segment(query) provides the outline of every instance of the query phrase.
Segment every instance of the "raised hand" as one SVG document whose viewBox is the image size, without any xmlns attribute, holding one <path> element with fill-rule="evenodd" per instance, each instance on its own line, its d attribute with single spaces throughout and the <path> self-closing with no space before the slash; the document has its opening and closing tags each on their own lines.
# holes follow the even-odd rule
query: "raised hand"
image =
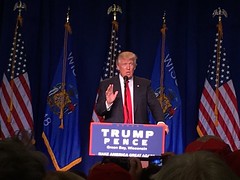
<svg viewBox="0 0 240 180">
<path fill-rule="evenodd" d="M 107 89 L 105 93 L 106 97 L 107 104 L 110 105 L 113 103 L 116 98 L 116 97 L 118 93 L 118 91 L 113 92 L 113 84 L 110 84 Z"/>
</svg>

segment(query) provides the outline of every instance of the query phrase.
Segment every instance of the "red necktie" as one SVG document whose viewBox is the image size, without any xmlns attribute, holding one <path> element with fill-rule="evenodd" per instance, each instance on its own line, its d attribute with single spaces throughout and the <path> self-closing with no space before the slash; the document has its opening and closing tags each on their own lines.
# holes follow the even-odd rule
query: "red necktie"
<svg viewBox="0 0 240 180">
<path fill-rule="evenodd" d="M 124 123 L 133 123 L 132 116 L 132 106 L 131 97 L 130 90 L 128 84 L 129 81 L 127 81 L 125 85 L 126 85 L 125 90 L 125 95 L 124 110 Z"/>
</svg>

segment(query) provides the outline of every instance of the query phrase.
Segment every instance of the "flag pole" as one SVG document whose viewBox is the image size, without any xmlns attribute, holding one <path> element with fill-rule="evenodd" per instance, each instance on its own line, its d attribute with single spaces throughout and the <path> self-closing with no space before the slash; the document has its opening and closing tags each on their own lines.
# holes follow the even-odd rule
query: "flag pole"
<svg viewBox="0 0 240 180">
<path fill-rule="evenodd" d="M 213 15 L 212 13 L 213 19 L 216 16 L 218 16 L 217 32 L 218 32 L 217 37 L 217 49 L 216 56 L 217 54 L 216 60 L 217 58 L 216 71 L 216 78 L 215 85 L 216 83 L 215 95 L 216 93 L 215 102 L 215 107 L 214 111 L 215 119 L 215 126 L 218 126 L 218 117 L 219 111 L 218 113 L 219 96 L 219 89 L 220 71 L 220 60 L 221 52 L 220 50 L 221 42 L 223 38 L 223 33 L 222 20 L 222 16 L 225 16 L 227 19 L 227 12 L 219 7 L 218 9 L 214 10 Z"/>
<path fill-rule="evenodd" d="M 167 107 L 165 107 L 164 102 L 164 98 L 165 100 L 164 95 L 164 67 L 165 51 L 166 34 L 167 27 L 166 24 L 166 13 L 165 11 L 162 20 L 163 18 L 163 24 L 161 30 L 160 29 L 162 36 L 161 52 L 161 56 L 160 71 L 160 99 L 159 99 L 161 107 L 162 107 L 164 113 L 166 111 Z"/>
<path fill-rule="evenodd" d="M 23 19 L 21 14 L 23 10 L 26 10 L 26 4 L 20 1 L 16 3 L 15 3 L 13 11 L 18 10 L 18 14 L 17 18 L 16 23 L 14 34 L 13 49 L 13 59 L 11 65 L 11 74 L 10 87 L 11 89 L 9 110 L 8 119 L 7 121 L 10 123 L 11 121 L 11 116 L 13 108 L 13 99 L 12 101 L 13 95 L 13 82 L 15 71 L 14 72 L 15 68 L 14 68 L 16 61 L 16 48 L 17 41 L 17 32 L 19 25 L 22 26 Z"/>
<path fill-rule="evenodd" d="M 112 13 L 113 15 L 113 19 L 111 23 L 112 24 L 111 29 L 110 43 L 108 52 L 107 59 L 104 66 L 103 67 L 103 71 L 100 80 L 101 81 L 107 78 L 110 78 L 116 75 L 118 75 L 118 73 L 116 69 L 116 60 L 117 56 L 120 51 L 120 47 L 121 47 L 118 43 L 118 29 L 119 25 L 117 21 L 117 15 L 118 13 L 122 13 L 121 7 L 115 4 L 114 4 L 107 9 L 107 13 L 108 15 Z M 104 117 L 97 115 L 96 110 L 96 103 L 99 95 L 98 92 L 96 97 L 93 111 L 92 116 L 92 122 L 102 122 L 104 121 Z"/>
<path fill-rule="evenodd" d="M 111 48 L 110 46 L 110 51 L 109 53 L 110 57 L 109 62 L 110 64 L 109 77 L 113 77 L 114 75 L 115 63 L 116 57 L 114 56 L 115 54 L 114 52 L 117 47 L 116 48 L 117 44 L 117 38 L 116 34 L 118 31 L 118 29 L 119 25 L 118 27 L 117 16 L 117 12 L 121 13 L 122 15 L 122 10 L 120 6 L 115 4 L 114 4 L 108 8 L 107 14 L 109 15 L 111 12 L 113 15 L 112 25 L 111 38 L 111 42 L 114 42 L 110 44 L 113 46 Z"/>
<path fill-rule="evenodd" d="M 62 82 L 61 86 L 60 101 L 59 107 L 60 109 L 59 117 L 60 121 L 60 125 L 59 128 L 63 129 L 64 127 L 63 116 L 64 118 L 64 108 L 65 106 L 68 102 L 68 93 L 67 95 L 65 87 L 66 83 L 66 77 L 67 55 L 68 49 L 67 45 L 68 39 L 68 34 L 71 34 L 72 32 L 69 20 L 70 18 L 70 8 L 68 7 L 67 15 L 66 18 L 66 22 L 64 26 L 65 27 L 64 40 L 63 60 L 62 73 Z"/>
</svg>

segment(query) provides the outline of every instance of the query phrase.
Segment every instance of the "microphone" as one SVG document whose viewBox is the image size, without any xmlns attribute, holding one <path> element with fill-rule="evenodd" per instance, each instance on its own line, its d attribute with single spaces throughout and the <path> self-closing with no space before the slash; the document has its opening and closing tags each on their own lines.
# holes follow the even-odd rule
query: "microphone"
<svg viewBox="0 0 240 180">
<path fill-rule="evenodd" d="M 125 84 L 128 80 L 128 76 L 125 76 L 123 77 Z"/>
<path fill-rule="evenodd" d="M 128 76 L 125 76 L 123 77 L 124 81 L 124 87 L 126 90 L 126 85 L 128 81 Z"/>
</svg>

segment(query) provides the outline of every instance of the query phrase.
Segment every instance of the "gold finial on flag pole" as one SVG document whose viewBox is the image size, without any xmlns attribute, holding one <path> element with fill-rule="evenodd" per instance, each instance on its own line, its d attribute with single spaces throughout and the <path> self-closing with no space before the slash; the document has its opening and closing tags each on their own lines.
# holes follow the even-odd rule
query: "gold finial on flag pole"
<svg viewBox="0 0 240 180">
<path fill-rule="evenodd" d="M 227 12 L 223 9 L 222 9 L 219 7 L 217 7 L 219 8 L 214 10 L 212 15 L 214 19 L 215 16 L 218 16 L 218 26 L 217 24 L 218 32 L 221 34 L 219 34 L 221 38 L 223 37 L 222 22 L 222 16 L 225 16 L 227 19 L 228 15 Z"/>
<path fill-rule="evenodd" d="M 108 8 L 107 14 L 110 15 L 108 14 L 113 13 L 113 19 L 112 23 L 115 30 L 118 31 L 118 27 L 117 16 L 117 12 L 121 13 L 122 15 L 122 10 L 120 6 L 115 4 L 114 4 Z"/>
<path fill-rule="evenodd" d="M 116 18 L 117 12 L 122 13 L 122 10 L 120 6 L 115 4 L 114 3 L 112 7 L 111 5 L 108 9 L 107 14 L 109 15 L 112 11 L 113 15 L 113 20 L 115 21 L 118 19 Z"/>
<path fill-rule="evenodd" d="M 70 7 L 68 7 L 67 14 L 66 15 L 66 19 L 65 28 L 67 31 L 67 32 L 71 34 L 72 32 L 70 24 Z"/>
<path fill-rule="evenodd" d="M 165 10 L 162 18 L 163 22 L 163 24 L 161 29 L 161 33 L 165 35 L 167 29 L 166 24 L 166 14 Z"/>
<path fill-rule="evenodd" d="M 27 9 L 26 4 L 21 2 L 20 0 L 19 2 L 15 3 L 13 11 L 18 10 L 18 20 L 20 24 L 21 26 L 22 24 L 22 11 Z"/>
<path fill-rule="evenodd" d="M 22 10 L 26 10 L 26 8 L 27 8 L 25 3 L 23 3 L 20 1 L 16 3 L 15 2 L 14 9 L 13 8 L 14 12 L 17 8 L 18 10 L 18 11 L 19 14 L 17 15 L 21 16 L 21 14 Z"/>
<path fill-rule="evenodd" d="M 166 24 L 166 12 L 165 10 L 162 18 L 163 22 L 163 24 Z"/>
<path fill-rule="evenodd" d="M 218 16 L 218 20 L 221 21 L 222 18 L 220 17 L 225 16 L 227 19 L 228 15 L 227 13 L 223 8 L 222 10 L 219 6 L 218 9 L 215 9 L 212 15 L 214 19 L 215 16 Z"/>
<path fill-rule="evenodd" d="M 68 7 L 67 13 L 66 22 L 69 23 L 70 15 L 70 7 Z"/>
<path fill-rule="evenodd" d="M 219 96 L 219 91 L 220 69 L 221 64 L 220 63 L 221 48 L 221 44 L 223 36 L 222 20 L 222 16 L 225 16 L 227 19 L 228 15 L 227 12 L 219 7 L 217 8 L 219 9 L 215 9 L 212 14 L 213 18 L 216 16 L 218 16 L 218 20 L 217 29 L 218 32 L 217 37 L 217 47 L 216 56 L 217 63 L 216 74 L 216 78 L 215 82 L 216 84 L 215 95 L 216 93 L 215 102 L 214 114 L 215 116 L 215 123 L 214 121 L 215 126 L 218 126 L 218 119 L 219 111 L 218 113 Z"/>
</svg>

